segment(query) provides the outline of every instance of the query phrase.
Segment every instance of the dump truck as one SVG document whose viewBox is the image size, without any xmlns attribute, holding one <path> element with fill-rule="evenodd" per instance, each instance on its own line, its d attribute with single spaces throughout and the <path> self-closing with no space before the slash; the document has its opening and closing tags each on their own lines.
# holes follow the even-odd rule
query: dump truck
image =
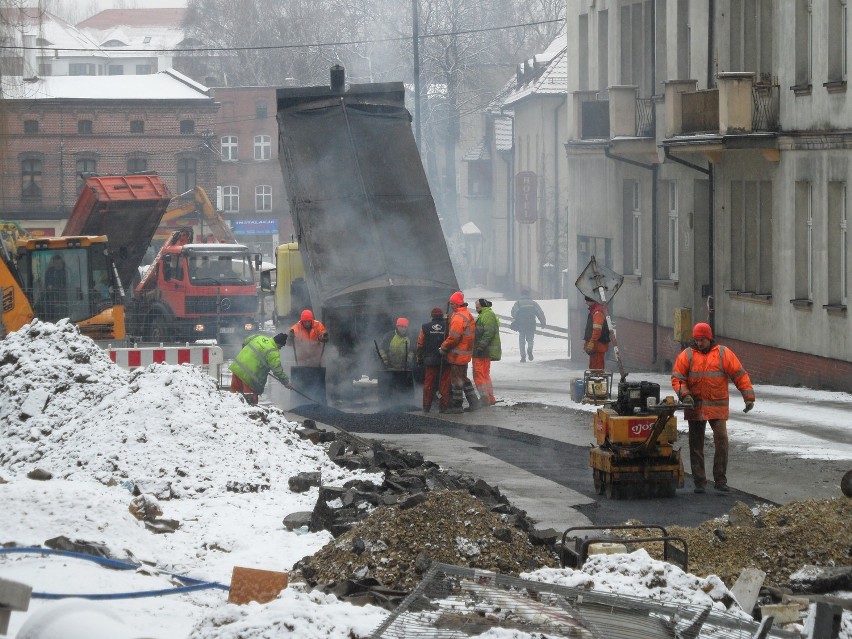
<svg viewBox="0 0 852 639">
<path fill-rule="evenodd" d="M 340 360 L 339 368 L 353 371 L 377 368 L 374 341 L 394 326 L 395 317 L 405 316 L 416 325 L 428 319 L 433 306 L 445 308 L 450 294 L 459 288 L 435 205 L 411 128 L 411 116 L 404 104 L 405 90 L 402 82 L 345 85 L 345 70 L 335 65 L 329 86 L 277 89 L 279 155 L 312 311 L 326 325 Z M 291 284 L 277 280 L 278 288 Z"/>
</svg>

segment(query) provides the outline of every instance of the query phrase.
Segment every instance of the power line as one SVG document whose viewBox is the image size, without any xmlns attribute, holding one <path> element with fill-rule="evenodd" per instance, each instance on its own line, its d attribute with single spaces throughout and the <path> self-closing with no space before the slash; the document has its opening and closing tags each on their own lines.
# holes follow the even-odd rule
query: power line
<svg viewBox="0 0 852 639">
<path fill-rule="evenodd" d="M 259 51 L 311 48 L 333 47 L 394 42 L 407 42 L 411 40 L 411 36 L 399 36 L 386 38 L 353 40 L 332 42 L 290 44 L 286 45 L 272 45 L 237 47 L 208 47 L 169 49 L 104 49 L 53 47 L 29 47 L 9 45 L 0 45 L 0 50 L 35 50 L 39 51 L 50 50 L 68 52 L 107 53 L 195 53 L 218 52 Z M 420 39 L 436 38 L 463 35 L 538 26 L 559 23 L 563 23 L 565 19 L 551 19 L 546 20 L 490 27 L 433 33 L 420 35 Z"/>
</svg>

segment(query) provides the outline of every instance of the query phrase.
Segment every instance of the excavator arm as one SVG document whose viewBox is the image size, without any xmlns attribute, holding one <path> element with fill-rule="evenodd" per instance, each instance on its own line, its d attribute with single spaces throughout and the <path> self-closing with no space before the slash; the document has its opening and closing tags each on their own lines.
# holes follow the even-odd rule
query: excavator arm
<svg viewBox="0 0 852 639">
<path fill-rule="evenodd" d="M 221 214 L 217 211 L 202 187 L 196 186 L 192 191 L 188 191 L 173 198 L 160 223 L 165 226 L 171 226 L 176 222 L 180 224 L 181 219 L 191 214 L 197 214 L 202 222 L 206 225 L 217 242 L 221 243 L 238 244 L 235 235 Z"/>
</svg>

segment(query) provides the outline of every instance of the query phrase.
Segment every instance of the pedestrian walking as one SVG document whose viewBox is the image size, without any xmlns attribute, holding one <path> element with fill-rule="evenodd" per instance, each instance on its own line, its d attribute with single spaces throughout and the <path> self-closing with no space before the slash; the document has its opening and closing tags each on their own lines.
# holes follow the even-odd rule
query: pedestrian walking
<svg viewBox="0 0 852 639">
<path fill-rule="evenodd" d="M 745 401 L 744 412 L 749 412 L 754 406 L 755 396 L 749 376 L 732 350 L 714 341 L 711 327 L 706 323 L 697 323 L 692 330 L 693 342 L 679 354 L 675 362 L 671 378 L 673 388 L 682 403 L 688 406 L 683 417 L 688 421 L 690 457 L 695 493 L 705 493 L 706 478 L 704 462 L 704 443 L 705 428 L 708 421 L 713 433 L 714 447 L 713 474 L 715 489 L 720 492 L 729 492 L 726 475 L 728 458 L 728 439 L 726 422 L 729 416 L 728 380 L 733 381 Z"/>
<path fill-rule="evenodd" d="M 534 361 L 533 349 L 537 318 L 542 327 L 546 324 L 545 316 L 539 304 L 530 298 L 530 292 L 526 289 L 522 289 L 520 297 L 511 308 L 512 328 L 518 331 L 521 363 L 526 362 L 527 357 L 530 361 Z"/>
<path fill-rule="evenodd" d="M 243 340 L 242 348 L 229 368 L 232 374 L 230 392 L 242 394 L 249 404 L 256 405 L 265 387 L 267 378 L 270 373 L 287 388 L 291 388 L 288 377 L 282 366 L 279 350 L 287 343 L 287 335 L 280 333 L 273 338 L 258 334 L 250 335 Z"/>
<path fill-rule="evenodd" d="M 606 306 L 593 298 L 585 296 L 585 301 L 588 308 L 588 313 L 584 336 L 584 350 L 589 356 L 589 362 L 588 369 L 593 370 L 605 370 L 605 355 L 609 348 L 610 339 L 609 330 L 606 320 Z"/>
<path fill-rule="evenodd" d="M 466 397 L 471 411 L 477 410 L 481 405 L 475 389 L 467 374 L 467 367 L 472 358 L 475 336 L 475 322 L 461 291 L 457 291 L 450 296 L 449 301 L 452 312 L 449 319 L 448 333 L 446 338 L 441 345 L 440 352 L 445 356 L 450 367 L 451 403 L 445 412 L 455 414 L 463 412 L 463 402 Z"/>
<path fill-rule="evenodd" d="M 439 307 L 434 307 L 431 311 L 430 321 L 422 324 L 420 332 L 418 336 L 416 350 L 416 362 L 424 367 L 423 394 L 422 404 L 423 412 L 428 413 L 431 409 L 435 395 L 439 394 L 439 412 L 445 412 L 449 405 L 451 391 L 450 386 L 450 366 L 440 352 L 440 348 L 447 335 L 447 322 L 443 310 Z"/>
<path fill-rule="evenodd" d="M 321 367 L 325 344 L 329 341 L 329 336 L 322 322 L 315 319 L 311 310 L 306 309 L 301 312 L 300 320 L 291 327 L 289 333 L 294 353 L 296 364 L 301 367 Z"/>
<path fill-rule="evenodd" d="M 480 400 L 487 405 L 496 405 L 490 369 L 492 361 L 499 361 L 501 357 L 501 343 L 499 331 L 500 323 L 499 319 L 492 310 L 492 302 L 484 298 L 479 298 L 474 305 L 478 315 L 475 322 L 475 336 L 473 356 L 473 381 L 479 393 Z"/>
</svg>

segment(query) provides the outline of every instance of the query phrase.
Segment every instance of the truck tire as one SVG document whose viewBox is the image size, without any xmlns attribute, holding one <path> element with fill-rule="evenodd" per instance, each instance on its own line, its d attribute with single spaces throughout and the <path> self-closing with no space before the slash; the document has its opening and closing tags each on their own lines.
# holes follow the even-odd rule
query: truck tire
<svg viewBox="0 0 852 639">
<path fill-rule="evenodd" d="M 146 324 L 146 336 L 149 342 L 170 342 L 174 341 L 174 328 L 163 313 L 157 312 L 152 312 L 148 317 Z"/>
</svg>

